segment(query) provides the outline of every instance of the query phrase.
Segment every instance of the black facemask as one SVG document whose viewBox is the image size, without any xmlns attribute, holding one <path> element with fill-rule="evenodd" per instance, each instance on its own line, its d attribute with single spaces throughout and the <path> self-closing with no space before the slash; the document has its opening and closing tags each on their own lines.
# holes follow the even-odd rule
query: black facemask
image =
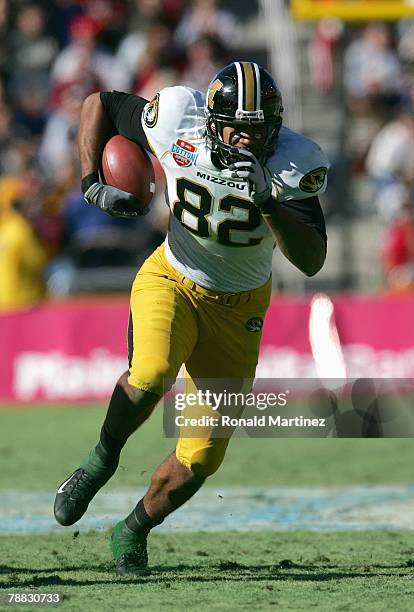
<svg viewBox="0 0 414 612">
<path fill-rule="evenodd" d="M 228 122 L 223 122 L 223 125 L 210 119 L 207 129 L 207 141 L 210 148 L 217 156 L 222 166 L 227 167 L 233 163 L 245 160 L 240 148 L 233 145 L 224 143 L 221 137 L 223 128 L 227 125 L 232 125 Z M 262 141 L 254 141 L 247 149 L 253 153 L 258 158 L 261 163 L 265 163 L 274 150 L 275 142 L 280 128 L 281 122 L 276 125 L 267 125 L 267 134 L 264 134 Z M 252 130 L 250 125 L 242 126 L 238 124 L 231 126 L 236 128 L 237 134 L 244 131 L 251 134 Z M 263 132 L 263 127 L 261 124 L 258 128 Z M 220 131 L 220 137 L 217 133 L 217 126 Z"/>
</svg>

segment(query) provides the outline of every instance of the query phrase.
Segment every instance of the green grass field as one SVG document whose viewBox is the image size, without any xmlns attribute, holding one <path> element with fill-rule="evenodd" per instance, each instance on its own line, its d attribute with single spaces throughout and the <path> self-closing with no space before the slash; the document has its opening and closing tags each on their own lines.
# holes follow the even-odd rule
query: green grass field
<svg viewBox="0 0 414 612">
<path fill-rule="evenodd" d="M 77 532 L 69 527 L 60 533 L 0 536 L 1 563 L 0 587 L 14 591 L 61 592 L 65 597 L 62 609 L 79 610 L 142 609 L 147 610 L 183 610 L 191 605 L 198 610 L 390 610 L 411 610 L 414 592 L 414 531 L 345 531 L 328 533 L 304 531 L 275 532 L 153 533 L 150 539 L 151 574 L 138 578 L 118 578 L 113 571 L 106 532 Z M 321 486 L 410 483 L 412 479 L 412 439 L 365 440 L 311 439 L 239 439 L 232 440 L 224 466 L 211 480 L 211 484 L 254 486 L 300 485 Z M 105 409 L 101 406 L 0 410 L 0 490 L 52 490 L 75 468 L 86 451 L 95 443 Z M 174 446 L 174 441 L 162 438 L 160 416 L 155 415 L 130 441 L 122 456 L 121 467 L 107 489 L 146 485 L 151 472 Z M 11 609 L 3 603 L 1 609 Z"/>
<path fill-rule="evenodd" d="M 403 533 L 332 533 L 324 535 L 306 532 L 284 533 L 264 532 L 257 534 L 177 534 L 165 536 L 152 535 L 150 550 L 153 568 L 151 575 L 140 578 L 117 578 L 108 559 L 107 533 L 87 533 L 75 539 L 70 535 L 5 538 L 2 544 L 2 557 L 6 568 L 1 580 L 17 591 L 35 590 L 62 593 L 66 596 L 62 608 L 69 610 L 141 609 L 146 610 L 263 610 L 412 610 L 414 566 L 414 536 Z"/>
</svg>

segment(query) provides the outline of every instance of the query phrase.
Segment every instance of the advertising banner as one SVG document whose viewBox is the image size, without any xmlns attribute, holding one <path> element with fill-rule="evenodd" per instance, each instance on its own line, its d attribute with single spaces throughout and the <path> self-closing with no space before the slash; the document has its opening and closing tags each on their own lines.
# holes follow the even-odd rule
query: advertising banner
<svg viewBox="0 0 414 612">
<path fill-rule="evenodd" d="M 274 296 L 264 325 L 260 358 L 257 374 L 259 378 L 356 377 L 393 378 L 414 378 L 414 296 L 334 296 L 330 298 L 320 295 L 312 297 L 296 297 Z M 26 310 L 0 316 L 0 402 L 71 401 L 99 400 L 108 398 L 118 377 L 127 367 L 127 327 L 129 310 L 127 298 L 98 299 L 45 304 Z"/>
</svg>

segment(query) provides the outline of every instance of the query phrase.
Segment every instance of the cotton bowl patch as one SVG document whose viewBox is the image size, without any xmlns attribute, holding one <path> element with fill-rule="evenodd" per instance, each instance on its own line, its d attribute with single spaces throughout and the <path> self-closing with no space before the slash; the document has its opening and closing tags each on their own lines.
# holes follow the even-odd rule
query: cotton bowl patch
<svg viewBox="0 0 414 612">
<path fill-rule="evenodd" d="M 172 145 L 171 150 L 174 161 L 181 167 L 186 167 L 194 164 L 198 156 L 197 149 L 193 144 L 181 139 L 177 139 L 177 141 Z"/>
</svg>

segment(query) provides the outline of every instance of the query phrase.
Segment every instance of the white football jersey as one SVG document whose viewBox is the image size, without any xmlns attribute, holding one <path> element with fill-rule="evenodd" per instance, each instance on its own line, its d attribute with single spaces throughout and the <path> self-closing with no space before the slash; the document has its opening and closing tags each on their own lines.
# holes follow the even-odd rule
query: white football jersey
<svg viewBox="0 0 414 612">
<path fill-rule="evenodd" d="M 273 235 L 257 208 L 253 206 L 249 194 L 250 188 L 248 180 L 234 179 L 228 169 L 219 169 L 213 165 L 205 137 L 204 94 L 186 87 L 177 86 L 163 89 L 143 110 L 142 123 L 148 142 L 164 170 L 167 182 L 167 198 L 171 212 L 169 229 L 166 241 L 166 257 L 174 268 L 201 286 L 219 291 L 235 293 L 259 287 L 270 278 L 272 266 L 272 255 L 275 244 Z M 328 161 L 320 147 L 304 136 L 282 127 L 279 134 L 275 151 L 266 164 L 273 174 L 273 197 L 281 201 L 302 199 L 320 194 L 325 190 Z"/>
</svg>

